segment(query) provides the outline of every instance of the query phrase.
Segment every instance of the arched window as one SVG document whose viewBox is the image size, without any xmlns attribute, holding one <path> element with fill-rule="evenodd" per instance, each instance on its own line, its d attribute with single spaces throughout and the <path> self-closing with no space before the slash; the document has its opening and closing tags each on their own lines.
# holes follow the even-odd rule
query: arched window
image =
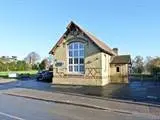
<svg viewBox="0 0 160 120">
<path fill-rule="evenodd" d="M 69 44 L 68 47 L 68 71 L 71 73 L 84 73 L 84 44 L 80 42 L 73 42 Z"/>
</svg>

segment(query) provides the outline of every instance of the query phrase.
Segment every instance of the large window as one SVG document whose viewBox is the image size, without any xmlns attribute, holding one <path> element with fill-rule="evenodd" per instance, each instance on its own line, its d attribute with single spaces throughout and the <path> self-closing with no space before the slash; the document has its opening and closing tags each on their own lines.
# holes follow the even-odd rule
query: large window
<svg viewBox="0 0 160 120">
<path fill-rule="evenodd" d="M 68 46 L 68 66 L 69 64 L 68 68 L 68 71 L 72 73 L 84 73 L 84 44 L 80 42 L 72 42 L 74 43 L 70 43 Z"/>
</svg>

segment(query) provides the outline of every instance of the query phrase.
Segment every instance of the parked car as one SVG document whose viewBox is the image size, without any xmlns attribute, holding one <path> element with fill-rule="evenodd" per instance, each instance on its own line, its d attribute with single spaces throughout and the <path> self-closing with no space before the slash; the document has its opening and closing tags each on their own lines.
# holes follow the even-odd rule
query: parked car
<svg viewBox="0 0 160 120">
<path fill-rule="evenodd" d="M 53 72 L 51 71 L 42 71 L 38 73 L 37 76 L 37 80 L 40 81 L 48 82 L 52 82 Z"/>
</svg>

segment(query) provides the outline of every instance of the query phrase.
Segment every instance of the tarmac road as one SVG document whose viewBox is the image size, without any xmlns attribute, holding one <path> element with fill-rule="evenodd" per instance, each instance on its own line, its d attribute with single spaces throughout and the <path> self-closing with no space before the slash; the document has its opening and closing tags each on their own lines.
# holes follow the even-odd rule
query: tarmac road
<svg viewBox="0 0 160 120">
<path fill-rule="evenodd" d="M 0 120 L 147 120 L 147 118 L 141 116 L 137 116 L 123 113 L 119 113 L 115 112 L 101 110 L 97 109 L 89 108 L 78 106 L 64 104 L 60 104 L 51 102 L 47 102 L 38 100 L 28 99 L 20 97 L 11 96 L 5 95 L 0 93 Z"/>
</svg>

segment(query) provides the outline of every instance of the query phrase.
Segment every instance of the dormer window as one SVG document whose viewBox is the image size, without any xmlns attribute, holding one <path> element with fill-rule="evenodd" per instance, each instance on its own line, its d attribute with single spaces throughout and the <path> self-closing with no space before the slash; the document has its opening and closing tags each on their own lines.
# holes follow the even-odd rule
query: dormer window
<svg viewBox="0 0 160 120">
<path fill-rule="evenodd" d="M 73 42 L 69 44 L 68 47 L 68 72 L 71 73 L 84 73 L 84 44 L 80 42 Z"/>
</svg>

